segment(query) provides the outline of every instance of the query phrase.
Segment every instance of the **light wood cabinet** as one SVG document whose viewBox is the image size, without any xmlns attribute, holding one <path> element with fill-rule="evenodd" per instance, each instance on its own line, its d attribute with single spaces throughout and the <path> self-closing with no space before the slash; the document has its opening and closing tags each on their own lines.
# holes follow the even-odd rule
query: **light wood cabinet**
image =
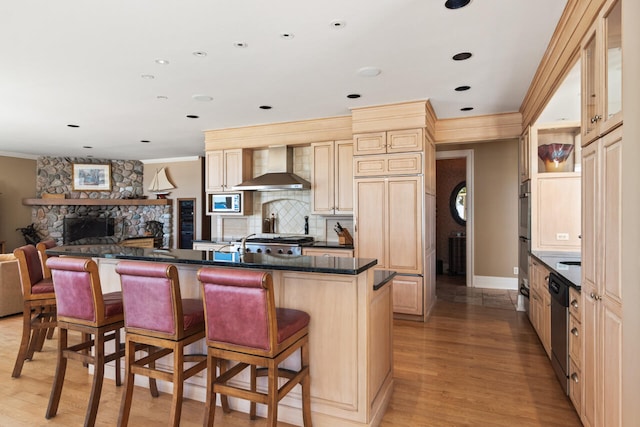
<svg viewBox="0 0 640 427">
<path fill-rule="evenodd" d="M 155 248 L 154 244 L 155 242 L 154 237 L 145 237 L 143 238 L 132 238 L 123 240 L 118 243 L 119 246 L 133 247 L 148 248 Z"/>
<path fill-rule="evenodd" d="M 382 155 L 360 156 L 354 157 L 353 166 L 353 176 L 358 177 L 389 175 L 410 175 L 422 173 L 422 153 L 412 153 L 410 154 Z"/>
<path fill-rule="evenodd" d="M 623 128 L 619 127 L 583 149 L 583 206 L 582 285 L 581 292 L 583 315 L 582 325 L 584 350 L 582 371 L 583 385 L 582 423 L 586 426 L 621 426 L 622 368 L 621 362 L 622 350 L 622 283 L 620 275 L 621 221 L 620 208 L 622 200 L 621 184 Z"/>
<path fill-rule="evenodd" d="M 412 315 L 423 315 L 423 278 L 420 276 L 415 276 L 397 275 L 393 280 L 393 309 L 394 313 L 398 313 Z"/>
<path fill-rule="evenodd" d="M 307 256 L 313 256 L 336 257 L 353 257 L 354 253 L 353 249 L 347 249 L 325 248 L 302 248 L 302 255 Z"/>
<path fill-rule="evenodd" d="M 342 141 L 331 141 L 312 144 L 312 187 L 311 191 L 312 199 L 312 213 L 323 215 L 353 214 L 353 140 L 344 140 Z"/>
<path fill-rule="evenodd" d="M 355 179 L 355 186 L 355 240 L 356 256 L 360 258 L 376 258 L 378 262 L 376 268 L 392 270 L 402 274 L 422 274 L 422 195 L 423 189 L 421 176 L 409 177 L 384 177 Z"/>
<path fill-rule="evenodd" d="M 354 134 L 354 156 L 363 155 L 407 152 L 419 152 L 423 150 L 423 129 L 409 129 L 407 130 L 398 130 L 361 134 Z"/>
<path fill-rule="evenodd" d="M 581 174 L 571 173 L 569 174 L 556 174 L 552 177 L 546 176 L 536 178 L 534 186 L 531 191 L 531 227 L 531 244 L 533 250 L 544 251 L 580 251 L 581 243 L 580 237 L 581 231 Z"/>
<path fill-rule="evenodd" d="M 529 314 L 532 325 L 536 331 L 545 351 L 550 359 L 551 356 L 551 299 L 548 288 L 548 284 L 549 270 L 536 259 L 531 258 L 530 273 L 530 310 Z"/>
<path fill-rule="evenodd" d="M 228 150 L 220 150 L 208 151 L 206 154 L 206 192 L 217 192 L 234 191 L 232 187 L 252 178 L 252 155 L 250 150 L 242 149 L 232 149 Z"/>
<path fill-rule="evenodd" d="M 603 7 L 584 40 L 581 46 L 582 74 L 582 128 L 583 144 L 587 144 L 596 138 L 605 134 L 622 122 L 622 14 L 622 0 L 609 0 Z"/>
<path fill-rule="evenodd" d="M 530 190 L 531 236 L 531 250 L 536 251 L 552 251 L 579 252 L 581 245 L 580 237 L 581 231 L 581 204 L 580 199 L 581 173 L 573 170 L 579 170 L 581 158 L 580 131 L 579 122 L 563 122 L 532 126 L 528 130 L 528 137 L 520 139 L 522 144 L 529 143 L 529 167 L 528 172 L 531 182 Z M 552 162 L 549 156 L 553 146 L 564 145 L 563 150 L 571 152 L 564 161 Z M 538 153 L 543 153 L 542 157 Z"/>
</svg>

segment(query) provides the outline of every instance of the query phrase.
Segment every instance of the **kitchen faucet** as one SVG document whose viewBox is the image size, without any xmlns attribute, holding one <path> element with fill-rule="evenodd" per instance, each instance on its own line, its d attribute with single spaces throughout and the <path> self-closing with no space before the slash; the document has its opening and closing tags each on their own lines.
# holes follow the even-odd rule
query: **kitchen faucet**
<svg viewBox="0 0 640 427">
<path fill-rule="evenodd" d="M 246 251 L 246 240 L 251 237 L 256 235 L 257 234 L 253 233 L 242 238 L 241 243 L 241 252 L 239 253 L 244 254 Z"/>
</svg>

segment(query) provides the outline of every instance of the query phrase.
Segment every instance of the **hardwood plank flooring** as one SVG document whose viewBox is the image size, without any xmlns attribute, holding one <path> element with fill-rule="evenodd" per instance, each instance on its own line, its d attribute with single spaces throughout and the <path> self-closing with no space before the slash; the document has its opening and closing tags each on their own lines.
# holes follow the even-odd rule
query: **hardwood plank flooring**
<svg viewBox="0 0 640 427">
<path fill-rule="evenodd" d="M 581 426 L 580 422 L 567 397 L 563 395 L 546 355 L 524 313 L 478 305 L 439 301 L 430 320 L 425 324 L 407 321 L 396 321 L 394 325 L 395 388 L 393 396 L 381 426 L 427 427 L 434 426 Z M 43 352 L 36 354 L 33 361 L 26 362 L 20 379 L 11 379 L 11 373 L 19 343 L 21 328 L 20 315 L 0 319 L 0 403 L 0 427 L 65 426 L 82 426 L 92 377 L 76 362 L 70 360 L 58 415 L 50 421 L 44 418 L 54 372 L 56 339 L 46 341 Z M 165 425 L 169 414 L 170 394 L 163 393 L 154 400 L 144 388 L 135 390 L 131 426 Z M 96 426 L 114 426 L 117 419 L 122 388 L 116 388 L 112 380 L 105 380 Z M 265 426 L 264 418 L 251 422 L 245 413 L 223 414 L 220 409 L 216 418 L 216 427 Z M 204 403 L 185 398 L 181 426 L 202 426 Z"/>
</svg>

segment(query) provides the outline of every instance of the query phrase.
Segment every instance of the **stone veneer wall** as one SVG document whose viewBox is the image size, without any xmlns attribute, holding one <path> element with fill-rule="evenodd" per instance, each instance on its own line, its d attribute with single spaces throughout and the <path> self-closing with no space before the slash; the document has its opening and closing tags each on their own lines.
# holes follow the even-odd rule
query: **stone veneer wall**
<svg viewBox="0 0 640 427">
<path fill-rule="evenodd" d="M 110 160 L 87 158 L 40 157 L 37 161 L 36 197 L 41 197 L 45 194 L 64 194 L 67 199 L 143 199 L 143 163 L 135 160 Z M 110 217 L 115 219 L 115 237 L 123 239 L 132 236 L 144 235 L 146 222 L 152 220 L 163 222 L 163 246 L 170 247 L 171 225 L 171 205 L 139 206 L 133 201 L 132 205 L 116 206 L 35 206 L 32 211 L 32 221 L 43 238 L 52 238 L 62 245 L 63 219 L 67 217 Z M 111 191 L 73 191 L 72 169 L 74 163 L 87 164 L 111 164 Z"/>
</svg>

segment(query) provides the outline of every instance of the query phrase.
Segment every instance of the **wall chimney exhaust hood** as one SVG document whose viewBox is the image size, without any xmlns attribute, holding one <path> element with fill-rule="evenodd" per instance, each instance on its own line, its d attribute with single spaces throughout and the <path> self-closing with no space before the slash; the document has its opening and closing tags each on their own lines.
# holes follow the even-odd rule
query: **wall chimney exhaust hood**
<svg viewBox="0 0 640 427">
<path fill-rule="evenodd" d="M 285 146 L 271 146 L 268 150 L 267 173 L 233 187 L 234 190 L 276 191 L 279 190 L 296 190 L 311 189 L 311 183 L 293 173 L 293 148 Z"/>
</svg>

